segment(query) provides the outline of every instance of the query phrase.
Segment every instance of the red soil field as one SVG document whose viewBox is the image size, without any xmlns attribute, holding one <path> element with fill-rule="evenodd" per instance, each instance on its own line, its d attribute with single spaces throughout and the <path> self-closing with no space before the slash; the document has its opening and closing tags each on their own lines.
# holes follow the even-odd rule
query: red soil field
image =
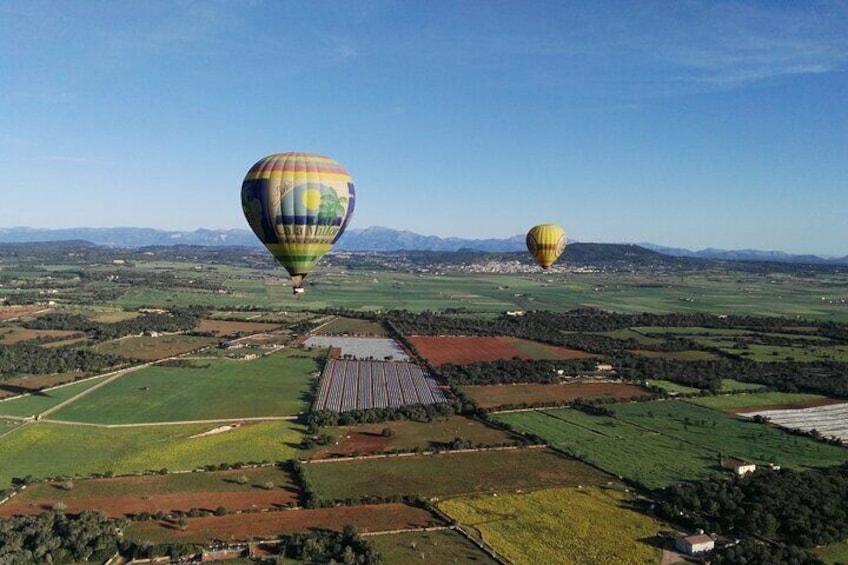
<svg viewBox="0 0 848 565">
<path fill-rule="evenodd" d="M 582 359 L 594 356 L 582 351 L 557 347 L 512 337 L 443 336 L 409 336 L 408 339 L 433 366 L 439 366 L 446 363 L 460 364 L 511 359 L 515 357 L 527 360 L 550 359 Z"/>
<path fill-rule="evenodd" d="M 139 541 L 201 543 L 206 544 L 216 540 L 229 541 L 248 541 L 256 539 L 271 539 L 283 534 L 305 532 L 311 529 L 327 529 L 340 531 L 348 524 L 353 524 L 359 532 L 372 532 L 429 527 L 444 524 L 440 519 L 427 510 L 399 503 L 304 510 L 303 509 L 239 514 L 189 519 L 188 526 L 184 531 L 172 523 L 155 521 L 132 523 L 125 533 L 126 538 Z"/>
<path fill-rule="evenodd" d="M 46 312 L 52 310 L 52 308 L 46 308 L 43 306 L 34 306 L 13 305 L 9 306 L 4 306 L 0 307 L 0 321 L 3 321 L 16 318 L 21 316 L 38 312 Z"/>
<path fill-rule="evenodd" d="M 373 433 L 365 433 L 351 430 L 346 438 L 337 445 L 325 447 L 315 452 L 311 458 L 316 459 L 321 459 L 342 456 L 351 456 L 355 453 L 366 455 L 380 453 L 388 449 L 393 438 L 386 437 Z"/>
<path fill-rule="evenodd" d="M 567 403 L 579 398 L 588 400 L 605 398 L 626 399 L 634 397 L 649 396 L 649 392 L 636 385 L 618 383 L 599 382 L 595 383 L 563 384 L 517 384 L 474 386 L 463 386 L 461 391 L 477 402 L 480 407 L 490 409 L 506 404 L 533 403 Z"/>
<path fill-rule="evenodd" d="M 255 488 L 248 492 L 204 492 L 169 494 L 158 494 L 151 496 L 134 495 L 130 496 L 92 497 L 62 501 L 66 506 L 65 512 L 74 514 L 87 510 L 97 510 L 111 517 L 124 517 L 143 512 L 154 514 L 158 512 L 188 511 L 197 508 L 214 512 L 220 505 L 231 511 L 242 511 L 283 508 L 289 502 L 297 504 L 297 494 L 278 488 L 268 490 Z M 0 507 L 0 517 L 36 514 L 50 510 L 56 502 L 56 499 L 28 499 L 19 494 Z"/>
</svg>

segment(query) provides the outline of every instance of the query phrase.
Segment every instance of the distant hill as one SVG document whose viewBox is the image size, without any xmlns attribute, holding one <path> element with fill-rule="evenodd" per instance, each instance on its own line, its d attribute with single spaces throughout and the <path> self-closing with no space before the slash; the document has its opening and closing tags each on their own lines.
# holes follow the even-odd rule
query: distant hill
<svg viewBox="0 0 848 565">
<path fill-rule="evenodd" d="M 639 243 L 643 247 L 667 255 L 678 257 L 685 257 L 707 259 L 715 259 L 737 261 L 767 261 L 812 264 L 848 264 L 848 256 L 837 258 L 825 258 L 810 254 L 791 254 L 779 251 L 766 251 L 749 249 L 737 250 L 726 250 L 709 248 L 697 251 L 682 248 L 668 247 L 647 243 Z"/>
<path fill-rule="evenodd" d="M 261 247 L 252 232 L 248 229 L 173 231 L 144 228 L 119 227 L 115 228 L 88 228 L 48 229 L 17 227 L 13 228 L 0 228 L 0 242 L 12 243 L 62 241 L 85 241 L 100 245 L 119 247 L 169 246 L 178 245 Z M 526 251 L 524 234 L 501 239 L 467 239 L 451 237 L 425 236 L 411 232 L 375 226 L 367 228 L 347 230 L 334 248 L 341 251 L 441 251 L 522 252 Z M 641 243 L 637 245 L 625 244 L 620 245 L 621 250 L 638 248 L 669 256 L 698 259 L 712 259 L 738 261 L 765 261 L 804 264 L 835 265 L 848 264 L 848 256 L 839 258 L 825 258 L 814 255 L 795 255 L 777 251 L 705 249 L 700 251 L 660 246 L 649 243 Z M 576 252 L 572 243 L 567 249 L 566 254 Z"/>
</svg>

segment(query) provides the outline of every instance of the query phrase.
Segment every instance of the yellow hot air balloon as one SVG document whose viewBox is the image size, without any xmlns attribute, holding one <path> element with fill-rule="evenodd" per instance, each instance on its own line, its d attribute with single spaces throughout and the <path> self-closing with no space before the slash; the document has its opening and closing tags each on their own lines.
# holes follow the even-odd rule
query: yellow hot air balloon
<svg viewBox="0 0 848 565">
<path fill-rule="evenodd" d="M 332 159 L 317 154 L 291 152 L 271 155 L 260 160 L 250 168 L 243 181 L 241 194 L 242 206 L 247 221 L 256 235 L 290 275 L 294 283 L 293 293 L 302 292 L 303 279 L 343 233 L 351 218 L 354 208 L 354 184 L 348 172 Z"/>
<path fill-rule="evenodd" d="M 563 252 L 566 246 L 567 240 L 565 231 L 557 225 L 553 224 L 540 224 L 531 228 L 527 234 L 526 239 L 527 248 L 538 264 L 544 269 L 549 268 L 558 258 Z"/>
</svg>

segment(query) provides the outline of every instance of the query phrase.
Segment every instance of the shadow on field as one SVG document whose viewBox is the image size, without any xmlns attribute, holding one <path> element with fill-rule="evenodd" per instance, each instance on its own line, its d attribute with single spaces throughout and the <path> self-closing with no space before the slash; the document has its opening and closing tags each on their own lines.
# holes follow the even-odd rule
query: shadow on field
<svg viewBox="0 0 848 565">
<path fill-rule="evenodd" d="M 5 383 L 0 383 L 0 391 L 8 392 L 14 395 L 29 394 L 36 396 L 40 396 L 49 397 L 49 394 L 37 389 L 33 389 L 11 384 Z"/>
</svg>

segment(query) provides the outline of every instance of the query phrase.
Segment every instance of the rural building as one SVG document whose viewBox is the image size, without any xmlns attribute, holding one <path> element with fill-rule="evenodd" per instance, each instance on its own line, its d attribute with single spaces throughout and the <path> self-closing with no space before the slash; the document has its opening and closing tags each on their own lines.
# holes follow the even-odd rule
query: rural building
<svg viewBox="0 0 848 565">
<path fill-rule="evenodd" d="M 675 541 L 675 549 L 692 556 L 714 550 L 715 542 L 710 536 L 703 534 L 697 534 L 678 538 Z"/>
<path fill-rule="evenodd" d="M 752 473 L 756 470 L 756 465 L 742 460 L 731 458 L 726 458 L 721 461 L 721 467 L 730 470 L 736 475 L 741 477 L 747 474 Z"/>
<path fill-rule="evenodd" d="M 601 372 L 605 372 L 612 371 L 614 367 L 610 364 L 602 363 L 598 363 L 596 366 L 596 371 Z"/>
</svg>

